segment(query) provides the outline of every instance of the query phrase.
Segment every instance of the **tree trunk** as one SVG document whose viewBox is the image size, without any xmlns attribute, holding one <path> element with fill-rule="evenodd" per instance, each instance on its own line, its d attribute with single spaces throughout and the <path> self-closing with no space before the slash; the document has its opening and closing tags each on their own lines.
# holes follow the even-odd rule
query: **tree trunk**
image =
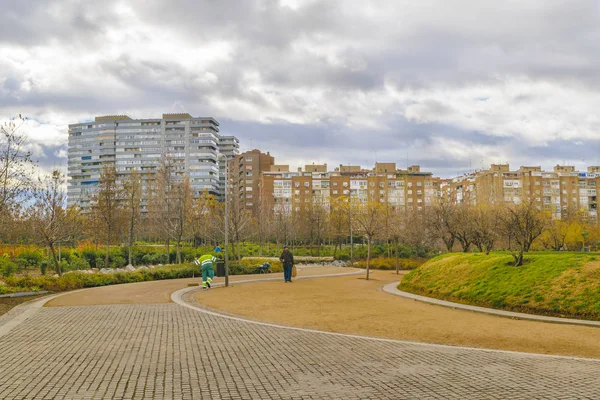
<svg viewBox="0 0 600 400">
<path fill-rule="evenodd" d="M 178 241 L 176 245 L 176 252 L 177 264 L 181 264 L 181 253 L 180 249 L 181 249 L 180 241 Z"/>
<path fill-rule="evenodd" d="M 396 274 L 399 274 L 399 253 L 398 242 L 398 238 L 396 238 L 395 241 L 395 260 L 396 270 Z"/>
<path fill-rule="evenodd" d="M 59 276 L 62 276 L 62 272 L 60 264 L 57 257 L 56 252 L 54 248 L 53 244 L 50 244 L 50 249 L 53 259 L 56 271 Z"/>
<path fill-rule="evenodd" d="M 129 257 L 128 263 L 129 265 L 133 265 L 132 257 L 133 241 L 134 220 L 135 219 L 133 209 L 132 212 L 130 221 L 130 225 L 128 241 L 129 252 L 128 259 Z"/>
<path fill-rule="evenodd" d="M 371 240 L 369 236 L 368 238 L 368 252 L 367 259 L 366 276 L 366 280 L 369 280 L 370 265 L 371 251 Z"/>
<path fill-rule="evenodd" d="M 523 264 L 523 250 L 519 250 L 517 254 L 513 254 L 514 261 L 514 265 L 515 267 L 522 266 Z"/>
<path fill-rule="evenodd" d="M 166 242 L 166 249 L 167 259 L 166 264 L 170 264 L 170 239 L 167 239 Z"/>
<path fill-rule="evenodd" d="M 105 268 L 108 268 L 109 266 L 110 248 L 110 240 L 109 240 L 106 245 L 105 263 Z"/>
</svg>

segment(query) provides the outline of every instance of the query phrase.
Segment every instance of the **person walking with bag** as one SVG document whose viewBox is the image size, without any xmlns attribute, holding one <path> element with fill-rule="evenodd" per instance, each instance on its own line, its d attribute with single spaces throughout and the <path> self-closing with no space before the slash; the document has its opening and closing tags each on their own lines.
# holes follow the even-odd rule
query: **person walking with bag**
<svg viewBox="0 0 600 400">
<path fill-rule="evenodd" d="M 292 271 L 294 264 L 294 259 L 292 254 L 289 250 L 287 246 L 284 246 L 284 249 L 280 257 L 280 261 L 282 262 L 284 270 L 284 278 L 286 283 L 288 282 L 292 282 Z"/>
</svg>

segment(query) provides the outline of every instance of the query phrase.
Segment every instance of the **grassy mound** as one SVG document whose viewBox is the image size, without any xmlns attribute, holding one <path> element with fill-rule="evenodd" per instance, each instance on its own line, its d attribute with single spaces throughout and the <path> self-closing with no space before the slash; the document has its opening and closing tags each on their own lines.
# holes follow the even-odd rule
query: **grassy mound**
<svg viewBox="0 0 600 400">
<path fill-rule="evenodd" d="M 405 276 L 399 287 L 400 290 L 445 300 L 461 303 L 528 313 L 566 317 L 600 320 L 600 257 L 593 254 L 571 253 L 553 253 L 541 252 L 526 254 L 524 266 L 518 267 L 511 266 L 512 256 L 507 253 L 493 253 L 489 255 L 466 253 L 452 253 L 434 258 Z"/>
</svg>

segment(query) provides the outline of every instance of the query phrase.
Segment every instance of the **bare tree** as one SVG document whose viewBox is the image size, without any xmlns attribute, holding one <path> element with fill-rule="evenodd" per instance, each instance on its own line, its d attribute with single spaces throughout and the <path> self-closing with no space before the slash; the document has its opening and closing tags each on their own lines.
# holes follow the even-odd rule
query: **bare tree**
<svg viewBox="0 0 600 400">
<path fill-rule="evenodd" d="M 100 224 L 105 242 L 106 250 L 104 267 L 108 269 L 110 257 L 110 247 L 117 233 L 122 215 L 123 199 L 123 191 L 117 182 L 118 176 L 116 169 L 113 165 L 105 165 L 100 176 L 97 192 L 92 197 L 92 212 L 96 214 L 97 220 Z"/>
<path fill-rule="evenodd" d="M 372 242 L 376 236 L 382 233 L 385 208 L 382 203 L 370 200 L 368 201 L 357 205 L 356 210 L 353 211 L 353 222 L 361 233 L 365 236 L 368 242 L 366 278 L 368 280 L 369 278 Z"/>
<path fill-rule="evenodd" d="M 492 250 L 498 238 L 498 232 L 500 221 L 500 217 L 497 208 L 491 205 L 480 205 L 472 208 L 470 225 L 471 229 L 472 241 L 480 252 L 485 252 L 486 256 Z"/>
<path fill-rule="evenodd" d="M 312 201 L 308 205 L 305 210 L 305 214 L 303 220 L 303 226 L 305 230 L 308 241 L 311 245 L 311 248 L 317 247 L 317 255 L 320 255 L 320 249 L 324 235 L 326 231 L 328 220 L 328 211 L 320 198 L 313 197 Z"/>
<path fill-rule="evenodd" d="M 274 226 L 276 239 L 278 244 L 288 245 L 292 243 L 295 234 L 294 219 L 292 213 L 287 211 L 288 210 L 280 209 L 275 211 L 274 216 Z"/>
<path fill-rule="evenodd" d="M 455 208 L 450 202 L 440 199 L 437 203 L 432 206 L 427 214 L 427 224 L 434 237 L 440 239 L 444 244 L 448 252 L 451 252 L 454 246 L 456 239 L 454 224 L 453 212 Z"/>
<path fill-rule="evenodd" d="M 502 232 L 505 236 L 508 244 L 508 248 L 513 256 L 514 262 L 514 266 L 521 266 L 523 262 L 524 253 L 528 252 L 534 242 L 546 229 L 549 218 L 538 208 L 534 199 L 528 199 L 516 204 L 512 204 L 505 207 L 504 211 L 500 213 L 500 227 Z"/>
<path fill-rule="evenodd" d="M 19 115 L 19 120 L 7 122 L 0 126 L 0 227 L 7 228 L 5 232 L 0 231 L 0 237 L 7 232 L 10 224 L 22 197 L 32 186 L 32 177 L 35 165 L 31 157 L 31 153 L 26 149 L 27 145 L 27 135 L 18 131 L 26 121 Z"/>
<path fill-rule="evenodd" d="M 459 204 L 454 206 L 454 209 L 450 216 L 449 226 L 454 235 L 454 238 L 458 241 L 462 248 L 463 252 L 468 252 L 471 246 L 473 237 L 473 228 L 472 224 L 473 218 L 473 211 L 471 206 L 467 204 Z"/>
<path fill-rule="evenodd" d="M 164 241 L 166 251 L 167 263 L 170 263 L 170 259 L 171 221 L 173 217 L 173 189 L 176 179 L 178 168 L 169 155 L 163 155 L 159 161 L 159 165 L 154 178 L 151 182 L 151 186 L 147 196 L 148 198 L 148 209 L 150 216 L 151 224 L 156 235 Z"/>
<path fill-rule="evenodd" d="M 128 253 L 128 264 L 133 266 L 133 244 L 134 244 L 137 226 L 140 216 L 141 196 L 142 192 L 141 189 L 141 182 L 140 175 L 134 170 L 123 184 L 123 188 L 124 200 L 123 204 L 127 214 L 128 224 L 127 231 Z"/>
<path fill-rule="evenodd" d="M 191 232 L 195 240 L 204 239 L 205 241 L 218 242 L 219 238 L 219 233 L 223 231 L 217 228 L 224 225 L 222 219 L 223 213 L 216 208 L 219 204 L 214 196 L 206 191 L 197 198 L 193 200 L 191 214 L 192 218 L 191 225 Z"/>
<path fill-rule="evenodd" d="M 386 230 L 388 238 L 394 243 L 395 255 L 395 260 L 396 274 L 399 274 L 399 242 L 405 236 L 407 219 L 406 216 L 406 212 L 402 209 L 398 207 L 392 207 L 388 205 L 387 208 L 387 226 Z M 422 230 L 425 227 L 421 227 Z"/>
<path fill-rule="evenodd" d="M 188 178 L 186 177 L 183 181 L 178 183 L 173 186 L 172 199 L 172 218 L 167 219 L 170 236 L 176 243 L 176 257 L 178 265 L 182 263 L 181 254 L 181 244 L 184 238 L 192 232 L 190 227 L 192 219 L 192 204 L 193 192 Z"/>
<path fill-rule="evenodd" d="M 259 185 L 258 199 L 258 203 L 255 209 L 255 213 L 254 217 L 256 222 L 257 228 L 256 232 L 258 237 L 259 245 L 259 256 L 263 256 L 263 248 L 265 240 L 269 243 L 267 239 L 272 229 L 273 219 L 273 208 L 271 203 L 267 201 L 265 196 L 263 196 L 262 189 L 262 185 Z"/>
<path fill-rule="evenodd" d="M 78 237 L 81 227 L 80 214 L 76 207 L 66 208 L 66 193 L 64 192 L 65 178 L 59 171 L 55 170 L 52 174 L 39 181 L 33 192 L 33 203 L 27 208 L 27 215 L 32 227 L 37 240 L 47 246 L 50 250 L 57 273 L 62 276 L 61 267 L 57 256 L 56 245 L 61 242 L 69 242 L 74 240 Z"/>
<path fill-rule="evenodd" d="M 233 196 L 229 205 L 229 226 L 230 240 L 232 248 L 232 255 L 233 259 L 241 259 L 241 251 L 235 246 L 243 241 L 247 236 L 250 225 L 252 221 L 252 214 L 250 210 L 246 209 L 243 201 L 237 196 Z"/>
<path fill-rule="evenodd" d="M 426 251 L 431 244 L 431 237 L 427 221 L 428 221 L 427 214 L 428 210 L 427 209 L 420 211 L 409 208 L 404 212 L 403 219 L 404 219 L 403 228 L 403 242 L 415 249 L 415 256 L 419 255 L 421 251 Z"/>
<path fill-rule="evenodd" d="M 341 249 L 342 242 L 345 238 L 349 237 L 350 231 L 349 200 L 348 198 L 344 197 L 330 198 L 329 232 L 334 242 L 334 257 L 336 256 L 338 247 Z"/>
</svg>

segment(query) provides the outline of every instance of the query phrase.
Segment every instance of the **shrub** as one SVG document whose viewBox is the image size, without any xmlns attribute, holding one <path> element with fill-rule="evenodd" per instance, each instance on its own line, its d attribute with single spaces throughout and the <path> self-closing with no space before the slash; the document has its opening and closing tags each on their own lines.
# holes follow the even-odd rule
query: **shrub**
<svg viewBox="0 0 600 400">
<path fill-rule="evenodd" d="M 395 270 L 396 266 L 396 262 L 395 258 L 374 258 L 370 260 L 370 268 L 384 270 Z M 416 268 L 422 264 L 423 261 L 404 258 L 399 258 L 399 269 L 404 270 L 411 270 Z M 366 268 L 367 261 L 365 260 L 354 262 L 354 266 L 361 268 Z"/>
<path fill-rule="evenodd" d="M 127 264 L 127 260 L 121 256 L 111 256 L 109 260 L 110 266 L 110 268 L 119 268 L 123 267 Z"/>
<path fill-rule="evenodd" d="M 263 264 L 264 262 L 268 262 L 271 266 L 271 272 L 283 272 L 283 264 L 279 261 L 257 258 L 259 259 L 243 259 L 238 262 L 240 266 L 240 271 L 248 271 L 250 272 L 241 273 L 239 274 L 249 274 L 256 273 L 259 266 Z M 234 275 L 233 273 L 230 274 Z M 231 272 L 231 266 L 230 269 Z"/>
<path fill-rule="evenodd" d="M 18 272 L 19 268 L 17 264 L 12 261 L 6 256 L 7 257 L 0 257 L 0 275 L 4 277 L 9 277 Z"/>
<path fill-rule="evenodd" d="M 69 270 L 86 270 L 90 268 L 90 266 L 87 260 L 83 258 L 73 256 L 71 257 L 71 261 L 69 264 Z"/>
<path fill-rule="evenodd" d="M 180 266 L 168 266 L 154 269 L 140 270 L 135 272 L 104 274 L 85 274 L 74 272 L 59 277 L 39 276 L 8 277 L 4 280 L 8 288 L 18 288 L 21 290 L 30 290 L 35 287 L 40 290 L 61 291 L 101 286 L 124 283 L 129 283 L 146 281 L 168 279 L 188 278 L 197 275 L 198 270 L 191 265 L 184 265 Z"/>
<path fill-rule="evenodd" d="M 49 264 L 49 260 L 47 259 L 43 259 L 40 263 L 40 271 L 42 275 L 45 275 Z"/>
<path fill-rule="evenodd" d="M 26 268 L 37 267 L 42 260 L 42 256 L 39 251 L 26 250 L 21 253 L 14 261 L 22 268 Z"/>
<path fill-rule="evenodd" d="M 146 253 L 142 258 L 142 263 L 147 265 L 166 264 L 167 262 L 167 255 L 164 253 Z"/>
<path fill-rule="evenodd" d="M 81 253 L 82 258 L 84 258 L 92 268 L 99 268 L 96 263 L 97 259 L 102 257 L 93 249 L 84 249 Z"/>
</svg>

